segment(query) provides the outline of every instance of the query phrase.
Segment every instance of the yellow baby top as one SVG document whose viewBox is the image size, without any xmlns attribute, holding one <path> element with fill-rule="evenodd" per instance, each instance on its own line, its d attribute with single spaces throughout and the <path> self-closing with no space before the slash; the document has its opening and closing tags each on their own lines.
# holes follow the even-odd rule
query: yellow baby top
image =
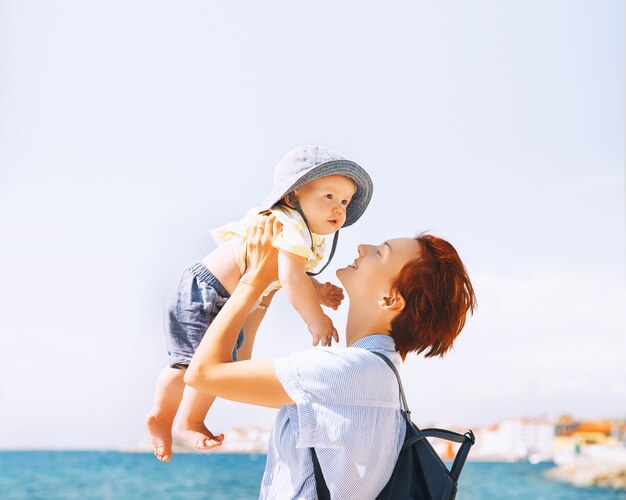
<svg viewBox="0 0 626 500">
<path fill-rule="evenodd" d="M 324 257 L 325 247 L 325 238 L 314 233 L 310 233 L 301 215 L 294 209 L 280 205 L 276 205 L 270 210 L 282 225 L 282 230 L 275 240 L 273 246 L 307 259 L 305 266 L 305 271 L 312 271 Z M 234 245 L 235 257 L 241 273 L 245 272 L 246 262 L 246 248 L 247 238 L 251 227 L 255 225 L 260 210 L 255 207 L 249 211 L 243 219 L 224 225 L 209 232 L 219 245 L 226 244 Z M 263 295 L 267 295 L 271 291 L 281 287 L 279 281 L 275 281 L 264 291 Z"/>
</svg>

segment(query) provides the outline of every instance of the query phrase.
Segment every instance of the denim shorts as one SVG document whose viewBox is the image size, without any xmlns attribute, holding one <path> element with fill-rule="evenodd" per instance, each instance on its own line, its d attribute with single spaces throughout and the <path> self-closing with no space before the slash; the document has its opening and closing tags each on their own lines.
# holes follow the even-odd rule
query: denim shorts
<svg viewBox="0 0 626 500">
<path fill-rule="evenodd" d="M 216 277 L 203 265 L 199 263 L 186 269 L 176 282 L 170 287 L 165 302 L 165 313 L 164 318 L 166 342 L 169 359 L 169 365 L 173 368 L 186 369 L 189 364 L 207 329 L 229 298 L 229 294 Z M 240 333 L 233 351 L 233 360 L 237 361 L 237 351 L 242 345 L 244 338 L 243 328 Z"/>
</svg>

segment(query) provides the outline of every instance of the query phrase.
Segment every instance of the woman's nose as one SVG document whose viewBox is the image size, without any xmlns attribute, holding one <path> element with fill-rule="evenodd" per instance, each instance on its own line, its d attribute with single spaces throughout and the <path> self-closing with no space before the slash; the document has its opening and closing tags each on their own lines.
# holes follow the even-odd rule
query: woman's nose
<svg viewBox="0 0 626 500">
<path fill-rule="evenodd" d="M 371 246 L 373 245 L 363 244 L 359 244 L 357 247 L 357 252 L 358 250 L 359 257 L 363 257 L 366 253 L 370 252 L 373 247 Z"/>
</svg>

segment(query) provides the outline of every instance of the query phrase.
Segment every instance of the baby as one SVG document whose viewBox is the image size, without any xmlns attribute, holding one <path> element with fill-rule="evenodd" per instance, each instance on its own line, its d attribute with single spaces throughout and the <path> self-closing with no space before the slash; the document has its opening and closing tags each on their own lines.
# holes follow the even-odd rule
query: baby
<svg viewBox="0 0 626 500">
<path fill-rule="evenodd" d="M 357 221 L 366 209 L 372 194 L 372 182 L 368 174 L 358 165 L 321 146 L 300 146 L 287 153 L 275 168 L 272 191 L 260 207 L 252 209 L 242 220 L 221 227 L 211 232 L 219 246 L 198 263 L 185 270 L 168 295 L 165 314 L 166 338 L 170 363 L 161 373 L 156 383 L 154 406 L 146 421 L 155 455 L 162 461 L 169 462 L 172 452 L 172 427 L 176 412 L 180 411 L 176 429 L 177 436 L 195 448 L 205 450 L 221 444 L 224 435 L 215 436 L 206 428 L 204 421 L 215 397 L 197 392 L 183 383 L 184 372 L 209 325 L 217 315 L 238 283 L 246 265 L 246 243 L 249 230 L 257 221 L 259 213 L 272 212 L 281 223 L 283 228 L 273 244 L 279 249 L 278 258 L 279 279 L 264 292 L 257 307 L 250 312 L 233 350 L 233 360 L 250 358 L 256 332 L 274 292 L 282 287 L 292 305 L 307 325 L 314 345 L 330 346 L 332 338 L 338 341 L 337 333 L 330 318 L 323 312 L 321 305 L 337 308 L 343 298 L 342 289 L 328 283 L 320 284 L 311 273 L 324 257 L 325 245 L 323 236 L 334 234 L 332 248 L 325 269 L 334 254 L 339 229 Z"/>
</svg>

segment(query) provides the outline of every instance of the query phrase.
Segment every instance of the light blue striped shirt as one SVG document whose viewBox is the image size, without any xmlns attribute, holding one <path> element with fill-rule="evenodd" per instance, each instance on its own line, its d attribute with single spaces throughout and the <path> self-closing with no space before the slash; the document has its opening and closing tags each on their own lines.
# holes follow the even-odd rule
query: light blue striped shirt
<svg viewBox="0 0 626 500">
<path fill-rule="evenodd" d="M 369 351 L 376 351 L 386 355 L 399 368 L 401 361 L 391 337 L 377 333 L 359 340 L 348 348 L 316 348 L 274 360 L 274 368 L 284 388 L 296 404 L 282 407 L 277 416 L 269 443 L 266 467 L 260 491 L 260 499 L 316 499 L 317 494 L 310 448 L 314 446 L 332 499 L 374 499 L 390 478 L 405 434 L 405 423 L 400 411 L 399 388 L 394 374 L 384 361 Z"/>
</svg>

